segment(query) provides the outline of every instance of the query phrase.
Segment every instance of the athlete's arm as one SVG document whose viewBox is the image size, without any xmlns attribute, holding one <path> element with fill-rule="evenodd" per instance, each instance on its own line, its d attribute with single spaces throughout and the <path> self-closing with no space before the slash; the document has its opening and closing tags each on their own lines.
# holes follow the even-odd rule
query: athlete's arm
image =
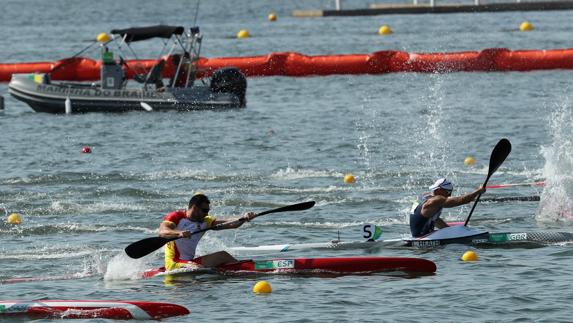
<svg viewBox="0 0 573 323">
<path fill-rule="evenodd" d="M 160 224 L 159 231 L 159 236 L 165 238 L 169 239 L 172 238 L 187 238 L 191 236 L 191 232 L 187 231 L 176 230 L 176 226 L 175 223 L 168 221 L 164 221 Z"/>
<path fill-rule="evenodd" d="M 242 217 L 221 220 L 217 220 L 213 221 L 213 226 L 216 226 L 221 225 L 214 230 L 221 230 L 237 228 L 244 224 L 244 223 L 249 221 L 255 216 L 255 212 L 247 212 L 249 213 L 245 213 Z"/>
<path fill-rule="evenodd" d="M 448 208 L 466 204 L 469 203 L 475 199 L 478 195 L 482 194 L 487 190 L 483 187 L 479 188 L 473 192 L 461 196 L 453 197 L 448 197 L 446 201 L 444 202 L 443 207 Z"/>
</svg>

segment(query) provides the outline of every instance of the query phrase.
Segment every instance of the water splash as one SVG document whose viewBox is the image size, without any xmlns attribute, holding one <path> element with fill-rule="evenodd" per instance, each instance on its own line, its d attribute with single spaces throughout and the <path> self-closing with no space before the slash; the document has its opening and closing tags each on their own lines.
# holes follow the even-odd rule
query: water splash
<svg viewBox="0 0 573 323">
<path fill-rule="evenodd" d="M 413 136 L 414 144 L 416 151 L 413 156 L 417 164 L 416 168 L 423 172 L 420 174 L 410 174 L 406 188 L 414 191 L 412 193 L 419 194 L 418 190 L 421 185 L 425 187 L 438 177 L 447 177 L 456 181 L 451 171 L 446 171 L 449 169 L 448 162 L 449 151 L 451 150 L 448 135 L 451 131 L 451 123 L 447 121 L 448 116 L 448 112 L 444 103 L 445 95 L 444 83 L 448 76 L 441 74 L 428 75 L 431 83 L 427 89 L 427 93 L 421 99 L 424 103 L 424 108 L 425 120 L 418 124 L 417 126 L 420 131 L 414 132 Z M 425 176 L 430 176 L 429 182 Z"/>
<path fill-rule="evenodd" d="M 545 159 L 545 164 L 543 170 L 543 175 L 545 178 L 545 185 L 541 195 L 539 207 L 536 216 L 537 220 L 543 222 L 549 222 L 573 220 L 573 177 L 571 174 L 573 170 L 573 115 L 568 96 L 560 103 L 556 104 L 555 110 L 550 114 L 549 125 L 551 140 L 550 144 L 541 148 L 541 152 Z"/>
<path fill-rule="evenodd" d="M 105 270 L 105 260 L 107 257 L 103 252 L 99 251 L 89 250 L 68 254 L 64 254 L 61 252 L 54 254 L 50 253 L 46 254 L 37 250 L 34 252 L 40 254 L 36 256 L 31 256 L 32 252 L 29 254 L 26 253 L 12 256 L 4 256 L 0 259 L 19 259 L 21 263 L 23 259 L 34 261 L 40 259 L 76 258 L 88 255 L 89 257 L 82 259 L 82 263 L 80 267 L 72 266 L 62 274 L 50 274 L 32 277 L 8 277 L 4 279 L 0 279 L 0 284 L 6 284 L 23 283 L 45 281 L 70 280 L 74 280 L 101 276 Z M 73 271 L 78 269 L 79 267 L 80 271 Z M 48 251 L 50 248 L 46 248 Z"/>
<path fill-rule="evenodd" d="M 371 100 L 365 99 L 366 103 L 362 105 L 362 111 L 364 114 L 363 119 L 355 121 L 355 127 L 359 133 L 358 138 L 357 148 L 360 154 L 360 161 L 364 164 L 365 173 L 361 182 L 369 186 L 374 185 L 374 182 L 372 174 L 376 172 L 374 161 L 376 156 L 373 154 L 372 148 L 384 149 L 384 143 L 383 141 L 387 134 L 379 134 L 378 124 L 380 123 L 378 113 L 378 109 L 370 109 L 368 102 Z M 374 142 L 376 137 L 383 142 L 378 143 Z"/>
<path fill-rule="evenodd" d="M 325 178 L 340 177 L 344 175 L 339 172 L 332 170 L 321 170 L 298 168 L 293 168 L 289 166 L 287 167 L 276 171 L 270 175 L 270 178 L 280 180 L 295 180 L 307 178 Z"/>
<path fill-rule="evenodd" d="M 155 257 L 146 257 L 139 259 L 132 259 L 122 252 L 112 258 L 109 262 L 106 269 L 104 276 L 104 281 L 123 280 L 133 280 L 142 279 L 142 273 L 150 267 L 148 263 L 149 259 L 153 258 Z"/>
<path fill-rule="evenodd" d="M 8 216 L 8 210 L 5 206 L 4 204 L 0 204 L 0 210 L 1 208 L 4 212 L 4 218 L 7 218 Z"/>
</svg>

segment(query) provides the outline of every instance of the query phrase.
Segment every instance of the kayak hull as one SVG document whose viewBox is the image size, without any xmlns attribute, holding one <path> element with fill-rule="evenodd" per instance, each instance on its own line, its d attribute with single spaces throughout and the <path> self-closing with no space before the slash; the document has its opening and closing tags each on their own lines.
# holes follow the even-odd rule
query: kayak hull
<svg viewBox="0 0 573 323">
<path fill-rule="evenodd" d="M 24 316 L 33 319 L 86 319 L 97 318 L 123 320 L 135 319 L 142 320 L 156 320 L 176 316 L 186 315 L 190 313 L 188 309 L 179 305 L 167 303 L 136 301 L 112 301 L 90 300 L 35 300 L 31 301 L 0 301 L 0 319 L 3 317 L 19 317 Z"/>
<path fill-rule="evenodd" d="M 489 233 L 486 231 L 467 227 L 467 226 L 460 225 L 458 226 L 451 226 L 438 230 L 432 232 L 422 237 L 414 239 L 407 240 L 407 245 L 416 247 L 423 248 L 456 243 L 457 244 L 469 244 L 476 239 L 487 239 Z"/>
<path fill-rule="evenodd" d="M 339 275 L 360 274 L 367 274 L 383 272 L 428 273 L 434 273 L 436 270 L 436 265 L 431 261 L 425 259 L 400 257 L 339 257 L 335 258 L 302 258 L 259 260 L 244 260 L 207 269 L 205 268 L 185 270 L 165 271 L 164 268 L 152 269 L 145 272 L 143 276 L 146 278 L 165 275 L 190 274 L 212 273 L 230 275 L 261 274 L 311 275 L 318 274 L 335 274 Z"/>
<path fill-rule="evenodd" d="M 411 247 L 422 248 L 435 247 L 450 244 L 462 244 L 486 247 L 540 247 L 552 244 L 573 242 L 573 233 L 565 232 L 506 232 L 494 233 L 485 232 L 473 236 L 445 239 L 415 239 L 405 240 L 405 245 Z"/>
<path fill-rule="evenodd" d="M 403 238 L 369 241 L 334 241 L 321 243 L 266 245 L 249 247 L 235 247 L 230 249 L 234 253 L 270 252 L 285 252 L 303 250 L 346 250 L 379 248 L 383 247 L 396 248 L 411 247 L 416 248 L 427 249 L 441 246 L 449 244 L 463 244 L 477 247 L 492 248 L 529 248 L 542 247 L 553 244 L 566 243 L 573 242 L 573 233 L 565 232 L 539 231 L 541 232 L 518 232 L 482 233 L 472 236 L 467 236 L 459 238 L 439 239 L 432 240 L 426 239 Z"/>
</svg>

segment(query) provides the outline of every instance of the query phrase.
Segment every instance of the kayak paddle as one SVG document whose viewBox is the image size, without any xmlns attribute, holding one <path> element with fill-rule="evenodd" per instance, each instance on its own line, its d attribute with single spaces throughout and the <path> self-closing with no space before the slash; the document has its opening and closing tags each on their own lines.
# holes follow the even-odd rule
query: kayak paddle
<svg viewBox="0 0 573 323">
<path fill-rule="evenodd" d="M 179 237 L 170 238 L 156 237 L 151 237 L 140 240 L 129 245 L 125 249 L 125 251 L 129 257 L 136 259 L 143 257 L 151 253 L 160 248 L 168 242 L 179 239 Z M 308 202 L 299 203 L 262 212 L 254 215 L 251 220 L 259 216 L 272 213 L 292 211 L 299 211 L 308 209 L 314 206 L 315 202 L 313 200 Z M 195 234 L 211 230 L 219 230 L 225 223 L 208 228 L 199 230 L 191 233 L 191 234 Z M 233 222 L 244 222 L 246 219 L 241 218 Z"/>
<path fill-rule="evenodd" d="M 503 184 L 499 184 L 486 186 L 486 189 L 491 189 L 504 188 L 522 186 L 544 186 L 546 182 L 542 181 L 538 181 L 540 182 L 521 183 Z"/>
<path fill-rule="evenodd" d="M 497 170 L 507 157 L 511 151 L 511 144 L 508 139 L 502 138 L 497 144 L 494 148 L 491 154 L 490 158 L 489 169 L 488 174 L 483 185 L 485 188 L 492 174 Z M 481 194 L 479 194 L 463 226 L 467 226 L 474 210 L 480 199 Z"/>
</svg>

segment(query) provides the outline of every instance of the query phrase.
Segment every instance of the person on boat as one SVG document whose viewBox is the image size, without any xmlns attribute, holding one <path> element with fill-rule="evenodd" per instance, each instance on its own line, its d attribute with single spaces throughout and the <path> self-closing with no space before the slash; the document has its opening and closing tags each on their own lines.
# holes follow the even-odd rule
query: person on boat
<svg viewBox="0 0 573 323">
<path fill-rule="evenodd" d="M 190 70 L 190 57 L 189 53 L 182 54 L 184 55 L 178 54 L 174 54 L 171 56 L 173 68 L 175 69 L 175 72 L 171 80 L 170 79 L 169 87 L 185 87 L 188 77 Z M 194 80 L 194 74 L 191 80 L 190 78 L 189 81 L 192 84 Z"/>
<path fill-rule="evenodd" d="M 159 236 L 165 238 L 180 238 L 166 244 L 165 251 L 165 266 L 166 270 L 172 270 L 185 267 L 196 267 L 200 266 L 211 267 L 238 261 L 228 253 L 224 251 L 222 251 L 196 258 L 195 255 L 197 246 L 204 233 L 204 232 L 193 234 L 193 232 L 219 225 L 223 225 L 219 230 L 237 228 L 254 217 L 255 213 L 251 212 L 245 213 L 241 218 L 219 220 L 209 214 L 210 208 L 210 202 L 207 196 L 201 193 L 197 193 L 190 199 L 187 210 L 178 210 L 167 214 L 164 218 L 159 227 Z"/>
<path fill-rule="evenodd" d="M 413 237 L 420 237 L 434 231 L 434 227 L 443 228 L 449 225 L 440 218 L 441 214 L 443 208 L 449 208 L 467 204 L 473 201 L 478 195 L 483 194 L 486 190 L 483 186 L 470 193 L 459 196 L 451 196 L 454 186 L 447 178 L 439 178 L 433 185 L 429 187 L 430 191 L 420 196 L 412 208 L 409 221 L 411 233 Z"/>
</svg>

